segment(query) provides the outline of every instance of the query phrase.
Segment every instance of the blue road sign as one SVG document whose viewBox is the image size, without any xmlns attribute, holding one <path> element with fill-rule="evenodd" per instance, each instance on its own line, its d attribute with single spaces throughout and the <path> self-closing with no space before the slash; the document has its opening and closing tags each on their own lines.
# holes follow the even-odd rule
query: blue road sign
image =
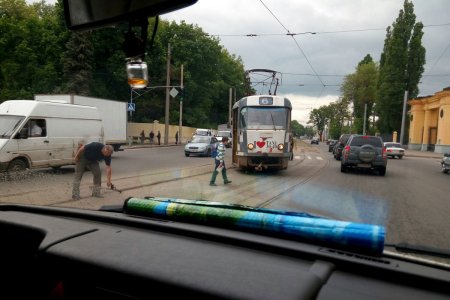
<svg viewBox="0 0 450 300">
<path fill-rule="evenodd" d="M 128 103 L 128 111 L 135 111 L 135 103 Z"/>
</svg>

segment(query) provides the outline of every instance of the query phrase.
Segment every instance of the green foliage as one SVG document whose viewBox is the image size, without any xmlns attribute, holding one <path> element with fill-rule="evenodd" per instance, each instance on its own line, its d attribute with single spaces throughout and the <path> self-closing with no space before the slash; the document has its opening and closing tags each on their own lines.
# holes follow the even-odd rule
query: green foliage
<svg viewBox="0 0 450 300">
<path fill-rule="evenodd" d="M 304 135 L 305 127 L 296 120 L 292 120 L 291 123 L 291 129 L 292 133 L 295 137 L 299 137 L 303 135 Z"/>
<path fill-rule="evenodd" d="M 376 104 L 377 115 L 379 116 L 379 128 L 382 133 L 390 133 L 395 130 L 400 131 L 403 106 L 403 99 L 405 90 L 407 90 L 412 98 L 418 94 L 418 84 L 424 70 L 423 66 L 425 63 L 425 50 L 421 43 L 423 32 L 421 23 L 415 23 L 416 17 L 414 13 L 414 5 L 408 0 L 404 0 L 404 7 L 399 13 L 398 17 L 391 27 L 388 27 L 383 51 L 380 62 L 380 72 L 378 84 L 378 98 Z"/>
<path fill-rule="evenodd" d="M 308 123 L 313 124 L 316 128 L 319 135 L 323 135 L 322 134 L 326 126 L 328 126 L 331 139 L 332 138 L 338 138 L 342 133 L 347 132 L 345 127 L 345 123 L 350 119 L 349 104 L 350 102 L 344 98 L 342 98 L 337 101 L 329 104 L 330 105 L 322 106 L 317 109 L 313 109 L 310 114 L 310 118 Z"/>
<path fill-rule="evenodd" d="M 27 5 L 25 1 L 13 0 L 1 0 L 0 5 L 0 58 L 1 63 L 0 68 L 0 101 L 11 99 L 29 99 L 38 93 L 47 93 L 61 83 L 61 72 L 62 68 L 59 62 L 60 56 L 64 47 L 64 38 L 59 20 L 59 6 L 48 5 L 43 2 Z"/>
<path fill-rule="evenodd" d="M 366 132 L 370 131 L 369 124 L 370 126 L 369 120 L 373 110 L 376 99 L 377 92 L 378 70 L 378 66 L 373 61 L 369 54 L 359 64 L 354 74 L 347 75 L 341 88 L 343 94 L 343 98 L 348 102 L 353 104 L 353 114 L 354 120 L 353 131 L 363 134 L 364 122 L 366 123 Z M 366 109 L 366 118 L 364 121 L 364 113 Z"/>
<path fill-rule="evenodd" d="M 62 1 L 58 1 L 55 5 L 48 5 L 43 2 L 28 5 L 24 0 L 1 0 L 0 5 L 0 59 L 0 102 L 10 99 L 32 99 L 35 94 L 73 93 L 130 102 L 130 89 L 127 83 L 125 67 L 125 56 L 122 46 L 129 25 L 124 24 L 83 33 L 69 32 L 64 23 Z M 213 128 L 228 121 L 229 89 L 233 87 L 237 100 L 245 95 L 245 72 L 241 58 L 232 55 L 222 46 L 217 38 L 210 37 L 199 27 L 191 24 L 160 21 L 154 43 L 150 49 L 151 34 L 155 19 L 151 17 L 150 21 L 146 60 L 149 72 L 149 87 L 166 86 L 167 51 L 169 42 L 172 48 L 171 67 L 171 85 L 180 85 L 180 68 L 184 67 L 184 85 L 186 93 L 183 100 L 183 124 L 188 126 Z M 133 121 L 140 122 L 164 121 L 166 92 L 166 88 L 150 88 L 133 95 L 137 110 L 133 116 Z M 170 99 L 170 124 L 178 124 L 180 96 Z"/>
</svg>

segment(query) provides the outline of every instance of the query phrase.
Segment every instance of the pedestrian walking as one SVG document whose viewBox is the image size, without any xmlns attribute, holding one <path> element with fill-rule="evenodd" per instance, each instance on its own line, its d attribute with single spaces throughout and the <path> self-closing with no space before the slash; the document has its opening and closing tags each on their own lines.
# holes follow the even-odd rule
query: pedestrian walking
<svg viewBox="0 0 450 300">
<path fill-rule="evenodd" d="M 154 134 L 153 130 L 150 132 L 149 139 L 150 144 L 153 144 L 154 142 L 154 138 L 155 134 Z"/>
<path fill-rule="evenodd" d="M 75 200 L 80 200 L 80 185 L 82 177 L 87 166 L 90 169 L 93 175 L 93 181 L 94 185 L 93 187 L 92 196 L 101 198 L 101 172 L 99 162 L 103 160 L 105 163 L 105 168 L 107 179 L 107 186 L 111 187 L 111 177 L 112 173 L 111 162 L 111 156 L 114 151 L 112 145 L 107 145 L 97 142 L 93 142 L 88 144 L 80 146 L 75 156 L 76 167 L 75 172 L 75 176 L 73 184 L 72 199 Z"/>
<path fill-rule="evenodd" d="M 213 150 L 213 154 L 215 162 L 215 166 L 210 182 L 210 186 L 216 186 L 215 181 L 217 176 L 219 172 L 221 172 L 224 182 L 225 185 L 230 183 L 233 181 L 228 180 L 227 175 L 225 163 L 224 159 L 225 157 L 226 144 L 228 143 L 228 137 L 223 137 L 220 143 L 218 144 L 216 153 L 215 155 Z"/>
<path fill-rule="evenodd" d="M 140 134 L 141 144 L 144 144 L 145 138 L 145 133 L 143 129 Z"/>
<path fill-rule="evenodd" d="M 178 130 L 175 135 L 175 137 L 176 143 L 174 144 L 178 144 Z"/>
<path fill-rule="evenodd" d="M 159 130 L 158 131 L 157 137 L 158 141 L 158 145 L 160 145 L 161 134 Z"/>
</svg>

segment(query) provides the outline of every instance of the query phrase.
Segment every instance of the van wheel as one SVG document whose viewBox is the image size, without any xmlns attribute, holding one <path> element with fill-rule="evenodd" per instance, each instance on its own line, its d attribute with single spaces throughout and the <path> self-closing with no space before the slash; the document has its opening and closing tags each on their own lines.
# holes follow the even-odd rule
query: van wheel
<svg viewBox="0 0 450 300">
<path fill-rule="evenodd" d="M 27 165 L 23 160 L 19 159 L 15 159 L 9 164 L 8 169 L 9 172 L 22 172 L 26 170 L 27 169 Z"/>
</svg>

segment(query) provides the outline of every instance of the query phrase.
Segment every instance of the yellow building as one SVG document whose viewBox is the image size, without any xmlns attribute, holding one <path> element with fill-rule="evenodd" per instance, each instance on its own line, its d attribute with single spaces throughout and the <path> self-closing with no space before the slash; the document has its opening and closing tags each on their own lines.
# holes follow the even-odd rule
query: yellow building
<svg viewBox="0 0 450 300">
<path fill-rule="evenodd" d="M 407 101 L 411 107 L 409 114 L 410 123 L 409 136 L 409 144 L 408 148 L 413 150 L 432 151 L 439 153 L 443 153 L 450 152 L 450 86 L 431 96 L 421 97 Z"/>
</svg>

